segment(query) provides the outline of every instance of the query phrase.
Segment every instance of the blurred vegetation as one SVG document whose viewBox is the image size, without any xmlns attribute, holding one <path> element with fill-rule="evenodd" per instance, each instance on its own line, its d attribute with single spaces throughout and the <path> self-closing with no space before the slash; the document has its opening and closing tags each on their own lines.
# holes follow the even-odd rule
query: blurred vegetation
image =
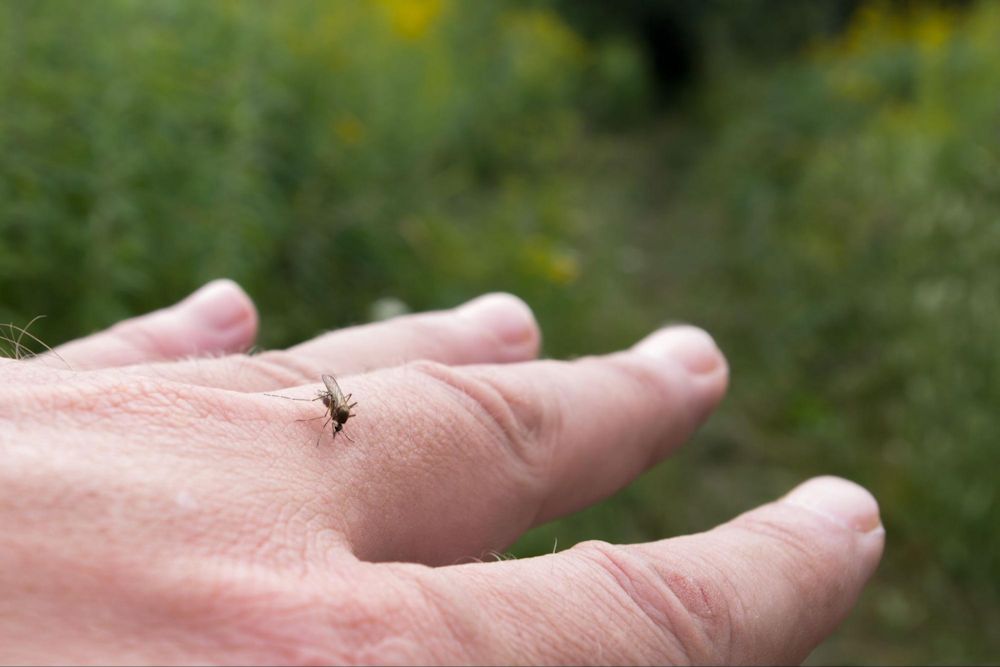
<svg viewBox="0 0 1000 667">
<path fill-rule="evenodd" d="M 416 310 L 451 306 L 489 289 L 514 291 L 536 308 L 551 356 L 569 357 L 626 346 L 666 320 L 692 320 L 714 333 L 732 363 L 732 392 L 721 410 L 690 446 L 609 502 L 528 534 L 514 552 L 543 553 L 590 537 L 633 542 L 702 529 L 776 496 L 811 474 L 835 473 L 863 482 L 879 497 L 889 538 L 884 564 L 851 620 L 811 658 L 815 662 L 988 662 L 1000 655 L 1000 641 L 988 630 L 1000 621 L 1000 531 L 996 530 L 997 333 L 1000 328 L 1000 103 L 1000 6 L 993 3 L 774 3 L 624 3 L 617 21 L 588 3 L 386 0 L 370 3 L 107 2 L 0 3 L 0 321 L 20 324 L 45 313 L 32 331 L 52 344 L 177 300 L 211 277 L 230 276 L 243 284 L 261 308 L 263 346 L 288 345 L 328 328 L 369 320 L 395 299 Z M 678 44 L 665 46 L 649 36 L 654 20 L 665 21 Z M 761 25 L 786 41 L 741 38 L 746 25 Z"/>
</svg>

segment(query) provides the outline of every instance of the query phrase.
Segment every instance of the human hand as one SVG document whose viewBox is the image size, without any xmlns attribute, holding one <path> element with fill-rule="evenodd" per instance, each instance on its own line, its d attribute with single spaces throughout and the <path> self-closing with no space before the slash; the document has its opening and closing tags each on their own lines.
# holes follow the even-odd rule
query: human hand
<svg viewBox="0 0 1000 667">
<path fill-rule="evenodd" d="M 510 544 L 525 530 L 605 498 L 677 448 L 709 414 L 725 392 L 728 368 L 709 336 L 689 326 L 660 330 L 623 353 L 568 362 L 536 361 L 539 333 L 529 310 L 512 296 L 489 295 L 452 311 L 424 314 L 333 332 L 285 351 L 218 356 L 248 347 L 256 333 L 256 314 L 248 298 L 231 282 L 218 280 L 173 308 L 130 321 L 55 350 L 72 370 L 52 355 L 0 364 L 0 663 L 743 663 L 799 662 L 842 621 L 879 561 L 884 541 L 876 503 L 866 491 L 847 481 L 822 477 L 706 533 L 631 546 L 589 541 L 557 554 L 521 560 L 468 562 Z M 321 374 L 332 372 L 359 405 L 342 435 L 314 446 L 321 424 L 322 404 L 280 400 L 263 392 L 312 399 Z"/>
</svg>

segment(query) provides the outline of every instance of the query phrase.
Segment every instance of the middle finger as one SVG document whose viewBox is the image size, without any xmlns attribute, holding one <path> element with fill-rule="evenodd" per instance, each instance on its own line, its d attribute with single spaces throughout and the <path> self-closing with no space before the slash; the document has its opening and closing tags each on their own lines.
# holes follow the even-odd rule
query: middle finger
<svg viewBox="0 0 1000 667">
<path fill-rule="evenodd" d="M 346 422 L 342 433 L 334 434 L 328 424 L 314 455 L 308 454 L 322 488 L 307 490 L 313 498 L 327 496 L 331 509 L 328 522 L 345 535 L 358 557 L 373 561 L 400 560 L 444 565 L 505 547 L 530 526 L 579 509 L 615 492 L 684 441 L 712 410 L 726 389 L 728 371 L 723 357 L 707 334 L 692 327 L 675 327 L 656 333 L 624 353 L 569 362 L 541 361 L 507 365 L 451 367 L 425 362 L 341 379 L 342 390 L 358 402 L 357 415 Z M 320 403 L 289 404 L 289 419 L 319 416 L 324 408 Z M 319 433 L 321 420 L 296 431 L 305 444 Z"/>
<path fill-rule="evenodd" d="M 531 359 L 538 354 L 540 334 L 530 308 L 518 298 L 508 294 L 496 293 L 480 297 L 451 310 L 402 316 L 387 321 L 351 327 L 327 333 L 287 350 L 274 350 L 251 356 L 235 355 L 212 359 L 193 359 L 177 362 L 135 365 L 123 368 L 123 372 L 243 392 L 271 391 L 315 382 L 324 374 L 344 375 L 397 365 L 421 358 L 446 364 L 501 363 Z"/>
</svg>

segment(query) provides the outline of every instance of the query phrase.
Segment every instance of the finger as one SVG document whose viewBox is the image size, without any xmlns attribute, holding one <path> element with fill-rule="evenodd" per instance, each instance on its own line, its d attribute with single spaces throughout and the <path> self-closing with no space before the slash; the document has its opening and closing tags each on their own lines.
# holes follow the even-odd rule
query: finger
<svg viewBox="0 0 1000 667">
<path fill-rule="evenodd" d="M 506 546 L 530 526 L 582 508 L 617 491 L 685 440 L 712 410 L 726 390 L 727 364 L 709 336 L 694 327 L 676 327 L 660 331 L 625 353 L 570 362 L 535 362 L 507 365 L 452 367 L 424 363 L 343 379 L 340 386 L 358 402 L 357 413 L 343 428 L 356 442 L 323 438 L 328 445 L 316 463 L 323 490 L 358 510 L 342 519 L 358 556 L 368 560 L 409 560 L 442 565 Z M 315 405 L 291 404 L 288 420 L 316 415 Z M 320 428 L 317 424 L 308 431 L 315 438 Z"/>
<path fill-rule="evenodd" d="M 489 660 L 498 663 L 635 664 L 798 664 L 844 620 L 880 560 L 885 537 L 874 498 L 861 487 L 840 478 L 816 478 L 798 487 L 782 500 L 757 509 L 707 533 L 640 545 L 618 546 L 590 541 L 558 554 L 532 559 L 465 565 L 428 571 L 423 583 L 434 591 L 430 599 L 477 601 L 452 614 L 456 629 L 489 622 L 489 644 L 470 662 Z"/>
<path fill-rule="evenodd" d="M 539 349 L 540 333 L 530 308 L 518 298 L 508 294 L 488 294 L 451 310 L 402 316 L 387 321 L 352 327 L 328 333 L 285 351 L 271 351 L 250 357 L 237 356 L 221 359 L 192 361 L 131 369 L 136 373 L 156 375 L 163 378 L 241 391 L 271 391 L 319 381 L 322 374 L 346 375 L 399 364 L 418 359 L 430 360 L 445 364 L 503 363 L 536 358 Z"/>
<path fill-rule="evenodd" d="M 523 361 L 537 356 L 540 339 L 539 329 L 530 308 L 520 298 L 504 293 L 494 293 L 479 297 L 453 310 L 399 317 L 387 322 L 349 328 L 322 336 L 292 348 L 291 353 L 305 359 L 320 363 L 336 358 L 350 359 L 352 364 L 339 372 L 351 373 L 400 364 L 414 359 L 430 359 L 452 365 L 476 363 Z"/>
<path fill-rule="evenodd" d="M 252 301 L 235 282 L 223 279 L 210 282 L 179 303 L 167 308 L 121 322 L 106 330 L 60 346 L 48 355 L 43 355 L 49 363 L 63 362 L 76 370 L 114 367 L 195 356 L 224 354 L 246 349 L 256 337 L 257 315 Z"/>
</svg>

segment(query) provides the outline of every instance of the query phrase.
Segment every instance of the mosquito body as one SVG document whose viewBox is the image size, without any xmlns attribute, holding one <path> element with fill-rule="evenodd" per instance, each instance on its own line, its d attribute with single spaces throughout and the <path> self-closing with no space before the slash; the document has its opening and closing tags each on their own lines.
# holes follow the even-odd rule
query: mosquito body
<svg viewBox="0 0 1000 667">
<path fill-rule="evenodd" d="M 356 416 L 350 412 L 358 403 L 350 403 L 351 395 L 344 396 L 335 378 L 331 375 L 322 375 L 321 378 L 326 388 L 326 391 L 320 391 L 317 397 L 328 410 L 329 416 L 323 427 L 332 422 L 336 422 L 333 428 L 333 438 L 343 430 L 344 425 L 350 417 Z"/>
<path fill-rule="evenodd" d="M 318 419 L 326 418 L 316 443 L 318 447 L 324 429 L 330 424 L 333 424 L 332 433 L 333 440 L 343 429 L 345 424 L 350 417 L 357 416 L 350 411 L 356 406 L 358 402 L 350 403 L 352 394 L 344 395 L 335 378 L 331 375 L 323 374 L 321 378 L 326 390 L 320 390 L 315 399 L 301 399 L 271 394 L 264 394 L 270 396 L 284 398 L 289 400 L 310 401 L 320 400 L 326 408 L 324 415 L 310 419 L 296 420 L 300 421 L 311 421 Z M 345 433 L 345 437 L 352 441 L 350 437 Z"/>
</svg>

